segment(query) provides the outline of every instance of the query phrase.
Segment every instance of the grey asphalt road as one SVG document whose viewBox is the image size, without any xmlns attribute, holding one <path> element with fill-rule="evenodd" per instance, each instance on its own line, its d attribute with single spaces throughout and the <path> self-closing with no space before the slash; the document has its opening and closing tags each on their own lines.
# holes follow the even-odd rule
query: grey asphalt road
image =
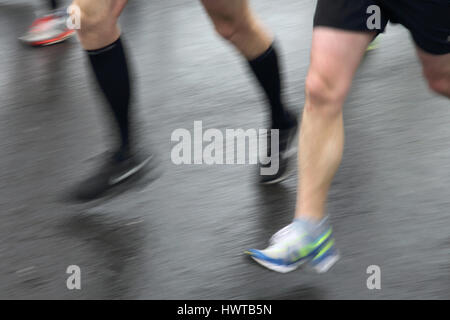
<svg viewBox="0 0 450 320">
<path fill-rule="evenodd" d="M 398 26 L 390 26 L 378 49 L 367 56 L 360 69 L 345 107 L 346 143 L 344 160 L 332 188 L 328 207 L 342 259 L 329 273 L 319 276 L 303 270 L 284 275 L 267 271 L 246 258 L 242 252 L 251 247 L 264 247 L 272 234 L 290 221 L 294 210 L 296 183 L 295 172 L 280 186 L 262 187 L 257 184 L 256 168 L 252 166 L 176 166 L 170 161 L 171 133 L 178 128 L 192 129 L 194 120 L 202 120 L 205 128 L 258 128 L 263 126 L 267 115 L 263 100 L 243 61 L 232 48 L 216 36 L 197 1 L 132 1 L 123 16 L 122 25 L 136 74 L 140 134 L 161 159 L 162 177 L 151 185 L 125 193 L 95 207 L 71 205 L 61 201 L 61 195 L 90 171 L 111 141 L 101 96 L 96 92 L 86 65 L 85 57 L 76 40 L 43 49 L 26 48 L 16 40 L 33 18 L 31 1 L 0 1 L 0 299 L 105 299 L 413 299 L 450 299 L 450 102 L 428 91 L 407 31 Z M 257 0 L 253 6 L 275 33 L 282 53 L 286 82 L 286 98 L 291 108 L 300 114 L 304 99 L 303 90 L 308 64 L 314 1 L 283 0 L 282 4 L 267 0 Z M 69 291 L 66 287 L 66 267 L 77 264 L 82 270 L 82 290 Z M 367 290 L 367 270 L 371 264 L 381 267 L 381 290 Z"/>
</svg>

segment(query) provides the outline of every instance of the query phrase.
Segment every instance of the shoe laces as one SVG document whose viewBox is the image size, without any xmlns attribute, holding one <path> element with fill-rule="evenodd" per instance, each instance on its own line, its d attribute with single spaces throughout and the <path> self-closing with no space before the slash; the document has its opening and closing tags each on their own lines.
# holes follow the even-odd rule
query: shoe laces
<svg viewBox="0 0 450 320">
<path fill-rule="evenodd" d="M 31 32 L 36 33 L 43 32 L 49 30 L 54 24 L 56 18 L 54 15 L 50 14 L 49 15 L 36 19 L 30 27 Z"/>
<path fill-rule="evenodd" d="M 293 232 L 296 232 L 293 223 L 291 223 L 274 234 L 270 239 L 270 245 L 275 245 L 291 237 L 292 237 Z"/>
</svg>

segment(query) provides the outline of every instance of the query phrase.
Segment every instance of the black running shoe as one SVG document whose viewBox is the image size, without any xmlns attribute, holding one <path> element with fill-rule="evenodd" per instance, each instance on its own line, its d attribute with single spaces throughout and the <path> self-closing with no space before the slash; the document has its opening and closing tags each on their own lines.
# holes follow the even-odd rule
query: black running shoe
<svg viewBox="0 0 450 320">
<path fill-rule="evenodd" d="M 153 156 L 149 155 L 143 156 L 138 154 L 124 155 L 119 152 L 108 156 L 102 167 L 93 175 L 78 186 L 73 195 L 74 200 L 84 202 L 95 200 L 103 197 L 109 195 L 110 191 L 118 189 L 118 187 L 141 178 L 149 171 L 152 164 Z"/>
<path fill-rule="evenodd" d="M 270 155 L 272 160 L 271 162 L 265 165 L 261 163 L 259 167 L 260 177 L 260 184 L 273 184 L 278 183 L 284 180 L 287 176 L 289 167 L 289 163 L 291 159 L 296 153 L 296 144 L 295 139 L 297 135 L 298 127 L 297 122 L 293 126 L 287 129 L 279 129 L 279 155 L 272 155 L 271 144 L 271 140 L 272 138 L 269 130 L 267 141 L 267 146 L 268 150 L 267 154 Z M 261 174 L 261 170 L 265 168 L 272 168 L 272 162 L 273 161 L 278 161 L 278 170 L 275 174 L 263 175 Z"/>
</svg>

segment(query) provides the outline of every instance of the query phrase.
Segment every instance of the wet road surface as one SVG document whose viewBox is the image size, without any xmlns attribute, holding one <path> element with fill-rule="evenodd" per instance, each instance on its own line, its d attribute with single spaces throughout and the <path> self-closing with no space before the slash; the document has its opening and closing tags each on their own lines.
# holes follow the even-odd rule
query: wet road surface
<svg viewBox="0 0 450 320">
<path fill-rule="evenodd" d="M 272 234 L 290 221 L 294 210 L 296 183 L 295 172 L 280 186 L 262 187 L 257 184 L 256 168 L 252 166 L 176 166 L 170 161 L 171 133 L 178 128 L 193 130 L 194 120 L 202 120 L 205 128 L 258 128 L 264 125 L 266 110 L 259 91 L 238 54 L 215 35 L 197 1 L 132 1 L 123 16 L 122 25 L 136 75 L 140 136 L 160 157 L 163 176 L 151 185 L 128 192 L 97 206 L 67 204 L 61 200 L 64 192 L 89 172 L 111 141 L 101 97 L 94 89 L 83 53 L 75 40 L 56 46 L 40 49 L 27 48 L 16 41 L 33 17 L 31 1 L 4 1 L 0 3 L 0 179 L 0 298 L 103 299 L 305 299 L 450 298 L 450 102 L 428 91 L 407 32 L 399 26 L 390 26 L 378 50 L 369 54 L 360 68 L 345 107 L 346 141 L 344 160 L 332 188 L 328 207 L 342 259 L 328 274 L 320 275 L 299 271 L 284 275 L 267 271 L 246 258 L 242 252 L 251 247 L 264 247 Z M 286 97 L 292 110 L 300 113 L 304 99 L 303 90 L 308 63 L 314 1 L 285 0 L 283 6 L 264 0 L 254 1 L 254 7 L 276 34 L 284 61 L 286 82 Z M 77 264 L 82 269 L 82 290 L 70 292 L 66 287 L 66 267 Z M 381 290 L 368 290 L 366 268 L 377 264 L 381 269 Z"/>
</svg>

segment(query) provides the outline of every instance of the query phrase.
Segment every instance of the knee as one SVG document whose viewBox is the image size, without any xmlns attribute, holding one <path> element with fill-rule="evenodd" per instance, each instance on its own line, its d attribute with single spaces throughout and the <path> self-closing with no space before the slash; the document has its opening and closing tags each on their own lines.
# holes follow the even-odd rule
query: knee
<svg viewBox="0 0 450 320">
<path fill-rule="evenodd" d="M 86 0 L 75 0 L 72 4 L 76 5 L 79 11 L 80 28 L 81 29 L 77 30 L 80 36 L 81 37 L 93 34 L 101 34 L 108 30 L 113 28 L 115 23 L 114 18 L 109 12 L 108 8 L 104 8 L 101 2 Z"/>
<path fill-rule="evenodd" d="M 216 32 L 223 38 L 228 41 L 232 41 L 238 34 L 244 32 L 249 29 L 251 24 L 248 15 L 243 14 L 236 15 L 238 14 L 220 14 L 216 15 L 213 15 L 212 18 L 215 28 Z"/>
<path fill-rule="evenodd" d="M 93 50 L 107 46 L 116 40 L 120 35 L 120 30 L 117 24 L 118 15 L 114 11 L 113 2 L 100 0 L 75 0 L 74 3 L 78 8 L 80 19 L 80 27 L 77 31 L 79 39 L 83 48 L 87 50 Z"/>
<path fill-rule="evenodd" d="M 450 98 L 450 73 L 432 72 L 425 70 L 424 69 L 424 74 L 427 80 L 430 89 L 435 92 L 439 94 Z"/>
<path fill-rule="evenodd" d="M 306 104 L 305 108 L 309 111 L 313 111 L 318 112 L 322 115 L 327 116 L 337 116 L 341 114 L 343 105 L 351 84 L 351 79 L 345 79 L 334 77 L 324 72 L 323 73 L 313 69 L 308 74 L 305 85 L 306 97 Z"/>
</svg>

